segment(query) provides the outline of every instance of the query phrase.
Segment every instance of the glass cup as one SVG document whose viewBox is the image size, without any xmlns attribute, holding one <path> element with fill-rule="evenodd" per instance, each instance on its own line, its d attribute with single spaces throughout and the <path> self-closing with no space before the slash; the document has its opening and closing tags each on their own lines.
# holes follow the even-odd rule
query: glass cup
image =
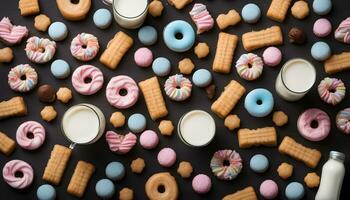
<svg viewBox="0 0 350 200">
<path fill-rule="evenodd" d="M 148 0 L 113 0 L 112 6 L 113 12 L 114 17 L 117 23 L 122 27 L 128 29 L 135 29 L 141 26 L 145 20 L 148 12 Z"/>
</svg>

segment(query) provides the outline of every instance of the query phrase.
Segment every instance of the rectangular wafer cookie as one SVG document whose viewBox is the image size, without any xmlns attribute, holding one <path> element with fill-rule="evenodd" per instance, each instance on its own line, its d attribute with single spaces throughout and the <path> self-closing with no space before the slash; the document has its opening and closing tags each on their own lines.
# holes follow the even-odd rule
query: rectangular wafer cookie
<svg viewBox="0 0 350 200">
<path fill-rule="evenodd" d="M 298 143 L 293 139 L 291 137 L 285 136 L 278 148 L 280 153 L 288 155 L 297 160 L 304 162 L 308 167 L 315 168 L 318 164 L 319 160 L 320 162 L 321 155 L 320 151 L 306 147 L 301 144 Z"/>
<path fill-rule="evenodd" d="M 339 72 L 350 69 L 350 52 L 344 52 L 340 54 L 333 55 L 328 59 L 325 61 L 324 66 L 325 71 L 329 74 L 333 74 Z"/>
<path fill-rule="evenodd" d="M 138 84 L 143 94 L 146 104 L 149 113 L 152 120 L 155 120 L 164 117 L 168 114 L 168 112 L 160 87 L 158 79 L 155 76 L 153 77 L 140 82 Z"/>
<path fill-rule="evenodd" d="M 43 181 L 44 180 L 55 185 L 59 184 L 63 175 L 71 154 L 72 149 L 59 145 L 55 145 L 52 151 L 49 159 L 44 171 L 43 177 Z"/>
<path fill-rule="evenodd" d="M 14 140 L 10 138 L 4 133 L 0 132 L 0 151 L 7 156 L 8 156 L 12 153 L 15 148 L 16 144 Z"/>
<path fill-rule="evenodd" d="M 216 51 L 213 63 L 212 68 L 214 72 L 223 73 L 229 73 L 231 69 L 232 62 L 234 54 L 237 44 L 238 40 L 238 36 L 222 32 L 220 32 L 218 38 Z"/>
<path fill-rule="evenodd" d="M 257 200 L 257 197 L 254 188 L 251 186 L 249 186 L 232 194 L 226 195 L 226 196 L 221 199 L 223 200 Z"/>
<path fill-rule="evenodd" d="M 126 53 L 133 44 L 133 39 L 125 33 L 121 31 L 119 31 L 119 32 L 115 34 L 114 38 L 108 42 L 106 50 L 103 52 L 100 58 L 100 62 L 106 66 L 111 69 L 116 69 L 121 60 Z"/>
<path fill-rule="evenodd" d="M 27 107 L 23 98 L 21 97 L 14 97 L 9 100 L 0 102 L 0 120 L 3 119 L 10 117 L 17 116 L 23 116 L 27 114 Z"/>
<path fill-rule="evenodd" d="M 263 127 L 265 128 L 251 129 L 239 129 L 238 131 L 238 135 L 239 147 L 242 148 L 249 148 L 255 146 L 276 146 L 277 144 L 277 136 L 276 129 L 273 127 Z"/>
<path fill-rule="evenodd" d="M 18 4 L 20 11 L 21 15 L 24 16 L 34 15 L 40 13 L 39 1 L 37 0 L 19 0 L 19 6 Z"/>
<path fill-rule="evenodd" d="M 258 31 L 254 31 L 242 34 L 242 40 L 244 49 L 249 52 L 266 46 L 270 46 L 279 45 L 283 44 L 283 37 L 281 29 L 279 26 L 272 26 L 272 27 Z"/>
<path fill-rule="evenodd" d="M 88 183 L 95 170 L 95 166 L 94 165 L 87 162 L 81 161 L 79 161 L 75 169 L 68 186 L 67 191 L 70 194 L 79 198 L 81 198 L 83 196 Z"/>
<path fill-rule="evenodd" d="M 211 109 L 213 112 L 217 114 L 220 118 L 224 118 L 228 115 L 238 102 L 245 92 L 246 90 L 241 84 L 234 80 L 230 80 L 232 81 L 226 86 L 225 86 L 224 90 L 216 101 L 212 104 Z"/>
<path fill-rule="evenodd" d="M 287 13 L 291 4 L 292 0 L 272 0 L 268 10 L 267 13 L 267 17 L 275 21 L 279 22 L 283 22 L 285 19 Z"/>
</svg>

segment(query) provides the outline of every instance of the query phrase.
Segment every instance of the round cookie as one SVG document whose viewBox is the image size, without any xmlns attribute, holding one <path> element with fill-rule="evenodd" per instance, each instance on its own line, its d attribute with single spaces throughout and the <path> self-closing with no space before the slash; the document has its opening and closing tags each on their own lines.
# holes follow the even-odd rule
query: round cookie
<svg viewBox="0 0 350 200">
<path fill-rule="evenodd" d="M 108 179 L 100 179 L 96 184 L 95 189 L 97 196 L 103 199 L 108 199 L 112 197 L 114 195 L 115 191 L 115 187 L 113 182 Z"/>
<path fill-rule="evenodd" d="M 263 53 L 263 60 L 265 64 L 272 67 L 276 66 L 281 63 L 282 58 L 282 54 L 280 50 L 278 48 L 274 47 L 269 47 L 265 49 Z"/>
<path fill-rule="evenodd" d="M 141 133 L 146 127 L 146 119 L 143 114 L 138 113 L 134 113 L 136 114 L 131 115 L 128 119 L 127 125 L 128 123 L 128 128 L 129 128 L 131 132 L 136 133 Z"/>
<path fill-rule="evenodd" d="M 106 167 L 105 172 L 107 177 L 112 180 L 114 181 L 118 181 L 122 179 L 125 175 L 125 168 L 123 164 L 119 162 L 110 162 Z"/>
<path fill-rule="evenodd" d="M 103 9 L 99 9 L 96 11 L 95 12 L 93 16 L 93 21 L 96 26 L 101 29 L 105 29 L 109 27 L 112 21 L 112 15 L 110 11 L 106 9 L 102 8 Z"/>
<path fill-rule="evenodd" d="M 143 26 L 143 27 L 139 29 L 138 34 L 138 38 L 142 44 L 148 46 L 152 45 L 156 43 L 158 38 L 157 30 L 152 26 Z"/>
<path fill-rule="evenodd" d="M 68 35 L 68 31 L 67 27 L 64 23 L 60 22 L 54 22 L 49 26 L 48 33 L 51 39 L 55 41 L 60 41 L 64 40 L 67 36 Z"/>
<path fill-rule="evenodd" d="M 191 175 L 193 171 L 193 168 L 190 162 L 185 161 L 181 161 L 183 162 L 180 162 L 178 167 L 177 172 L 182 178 L 189 178 Z"/>
<path fill-rule="evenodd" d="M 309 14 L 309 7 L 307 2 L 302 0 L 298 0 L 300 1 L 296 1 L 291 8 L 292 15 L 297 19 L 301 19 L 299 20 L 306 18 Z"/>
<path fill-rule="evenodd" d="M 251 3 L 247 4 L 243 7 L 241 14 L 242 17 L 245 22 L 248 23 L 252 24 L 258 22 L 261 16 L 261 12 L 259 7 L 255 4 Z"/>
<path fill-rule="evenodd" d="M 155 59 L 152 64 L 152 69 L 154 73 L 158 76 L 162 77 L 166 76 L 170 73 L 171 69 L 171 64 L 169 60 L 167 58 L 163 57 L 159 57 Z"/>
<path fill-rule="evenodd" d="M 137 65 L 141 67 L 148 67 L 152 64 L 153 58 L 153 54 L 151 50 L 145 47 L 141 48 L 139 48 L 139 49 L 135 51 L 134 56 L 134 60 Z"/>
<path fill-rule="evenodd" d="M 57 59 L 51 63 L 51 72 L 55 78 L 62 79 L 63 79 L 67 78 L 70 74 L 70 67 L 68 63 L 64 60 L 60 59 Z"/>
<path fill-rule="evenodd" d="M 209 192 L 211 188 L 212 185 L 210 177 L 204 174 L 199 174 L 195 176 L 192 181 L 192 187 L 195 192 L 199 194 L 204 194 Z"/>
<path fill-rule="evenodd" d="M 278 193 L 278 185 L 272 180 L 265 180 L 265 181 L 261 183 L 259 190 L 262 197 L 263 195 L 264 199 L 273 199 L 277 197 Z"/>
<path fill-rule="evenodd" d="M 314 59 L 318 61 L 324 61 L 330 57 L 331 55 L 331 50 L 328 44 L 320 41 L 321 42 L 317 42 L 312 46 L 311 50 L 311 54 Z"/>
<path fill-rule="evenodd" d="M 304 194 L 304 189 L 303 185 L 297 182 L 292 182 L 288 184 L 285 190 L 285 196 L 290 200 L 299 200 L 303 198 Z"/>
<path fill-rule="evenodd" d="M 269 166 L 269 162 L 268 158 L 264 155 L 260 154 L 255 154 L 250 160 L 250 167 L 254 172 L 259 173 L 265 173 Z"/>
<path fill-rule="evenodd" d="M 158 135 L 153 131 L 151 130 L 147 130 L 143 132 L 140 137 L 140 143 L 143 148 L 148 149 L 152 149 L 156 147 L 158 145 L 159 141 Z"/>
<path fill-rule="evenodd" d="M 157 158 L 160 165 L 164 167 L 171 167 L 176 161 L 176 154 L 174 150 L 170 148 L 163 148 L 158 154 Z"/>
<path fill-rule="evenodd" d="M 316 20 L 313 26 L 313 33 L 318 37 L 325 37 L 329 35 L 332 31 L 332 27 L 331 23 L 328 19 L 324 18 L 319 18 L 321 19 Z"/>
<path fill-rule="evenodd" d="M 331 0 L 314 0 L 313 3 L 313 10 L 316 14 L 320 15 L 324 15 L 328 14 L 331 10 L 332 8 L 332 4 Z"/>
<path fill-rule="evenodd" d="M 199 69 L 195 71 L 192 77 L 192 80 L 194 84 L 198 87 L 205 87 L 209 85 L 212 81 L 212 75 L 209 70 L 205 69 Z"/>
<path fill-rule="evenodd" d="M 55 200 L 56 198 L 56 191 L 54 187 L 52 185 L 48 184 L 44 184 L 39 187 L 38 188 L 36 194 L 38 199 L 41 200 Z"/>
</svg>

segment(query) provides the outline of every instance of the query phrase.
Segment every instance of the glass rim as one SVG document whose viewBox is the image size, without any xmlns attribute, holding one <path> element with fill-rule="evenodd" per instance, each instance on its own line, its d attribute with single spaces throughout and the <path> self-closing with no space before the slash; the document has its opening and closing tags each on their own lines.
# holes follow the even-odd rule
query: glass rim
<svg viewBox="0 0 350 200">
<path fill-rule="evenodd" d="M 143 11 L 139 15 L 132 17 L 128 17 L 123 15 L 115 9 L 114 2 L 116 1 L 120 1 L 118 0 L 113 0 L 112 2 L 112 6 L 113 12 L 114 10 L 116 14 L 124 18 L 129 19 L 134 19 L 139 17 L 146 13 L 147 9 L 148 11 L 148 7 L 149 1 L 148 0 L 144 0 L 147 2 L 145 7 Z"/>
</svg>

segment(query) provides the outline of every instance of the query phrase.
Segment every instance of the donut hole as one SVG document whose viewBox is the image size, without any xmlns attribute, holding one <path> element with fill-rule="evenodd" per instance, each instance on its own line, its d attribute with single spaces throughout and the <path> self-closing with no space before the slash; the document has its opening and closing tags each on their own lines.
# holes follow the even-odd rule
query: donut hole
<svg viewBox="0 0 350 200">
<path fill-rule="evenodd" d="M 252 68 L 252 64 L 250 63 L 247 64 L 248 68 Z"/>
<path fill-rule="evenodd" d="M 84 49 L 88 48 L 87 47 L 86 43 L 85 45 L 84 43 L 81 47 Z"/>
<path fill-rule="evenodd" d="M 120 92 L 118 92 L 120 96 L 126 96 L 128 93 L 126 89 L 123 88 L 118 91 Z"/>
<path fill-rule="evenodd" d="M 177 89 L 181 89 L 181 87 L 179 86 L 174 87 Z"/>
<path fill-rule="evenodd" d="M 230 161 L 228 160 L 224 160 L 223 162 L 223 166 L 229 166 L 230 165 Z"/>
<path fill-rule="evenodd" d="M 26 75 L 21 75 L 20 78 L 22 80 L 26 80 Z"/>
<path fill-rule="evenodd" d="M 333 88 L 332 88 L 330 89 L 329 90 L 330 93 L 335 93 L 337 91 Z"/>
<path fill-rule="evenodd" d="M 27 138 L 32 139 L 34 138 L 34 134 L 32 132 L 28 132 L 26 135 Z"/>
<path fill-rule="evenodd" d="M 37 50 L 38 52 L 43 53 L 45 52 L 45 48 L 41 47 L 40 46 Z"/>
<path fill-rule="evenodd" d="M 84 80 L 84 84 L 85 82 L 87 84 L 92 82 L 92 78 L 88 77 L 87 76 Z"/>
<path fill-rule="evenodd" d="M 16 171 L 14 174 L 15 177 L 18 178 L 22 178 L 24 176 L 23 172 L 19 171 Z"/>
<path fill-rule="evenodd" d="M 159 185 L 157 189 L 159 193 L 164 193 L 165 192 L 165 188 L 164 185 Z"/>
<path fill-rule="evenodd" d="M 263 101 L 262 103 L 262 100 L 258 99 L 256 102 L 257 105 L 262 105 Z"/>
<path fill-rule="evenodd" d="M 183 39 L 183 34 L 179 32 L 175 33 L 175 37 L 178 41 L 179 40 Z"/>
<path fill-rule="evenodd" d="M 310 127 L 314 129 L 318 128 L 318 124 L 319 126 L 318 121 L 314 120 L 312 120 L 310 124 Z"/>
<path fill-rule="evenodd" d="M 73 4 L 78 4 L 80 0 L 71 0 L 69 1 Z"/>
</svg>

